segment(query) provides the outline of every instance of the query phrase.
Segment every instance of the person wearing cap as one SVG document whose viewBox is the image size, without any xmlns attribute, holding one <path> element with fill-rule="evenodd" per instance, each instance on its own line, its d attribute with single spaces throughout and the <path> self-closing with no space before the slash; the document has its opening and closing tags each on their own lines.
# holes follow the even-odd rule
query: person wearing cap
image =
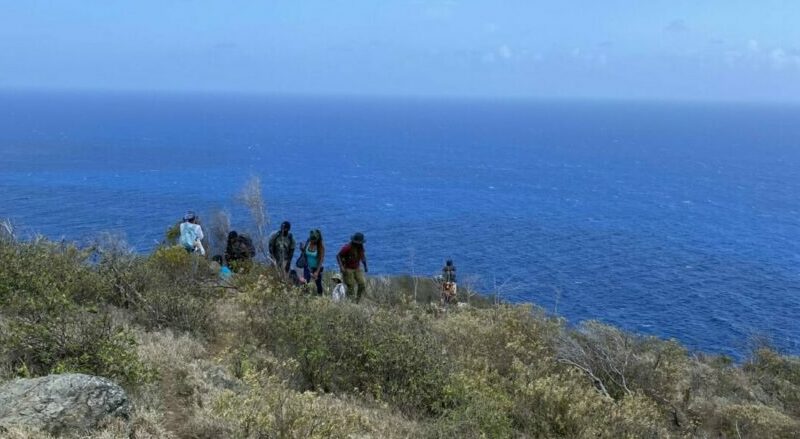
<svg viewBox="0 0 800 439">
<path fill-rule="evenodd" d="M 188 253 L 192 253 L 197 252 L 204 256 L 205 254 L 205 250 L 201 242 L 204 236 L 201 226 L 198 223 L 198 219 L 196 215 L 193 211 L 189 211 L 183 216 L 183 221 L 180 225 L 180 243 Z"/>
<path fill-rule="evenodd" d="M 281 225 L 280 229 L 271 235 L 269 241 L 269 252 L 271 257 L 277 266 L 282 268 L 287 275 L 290 271 L 292 259 L 296 245 L 293 235 L 290 231 L 291 225 L 288 221 L 284 221 Z"/>
<path fill-rule="evenodd" d="M 366 241 L 363 233 L 357 232 L 351 238 L 350 242 L 342 247 L 337 256 L 337 260 L 340 270 L 343 274 L 343 279 L 348 291 L 353 293 L 350 297 L 354 297 L 355 301 L 359 302 L 361 297 L 366 293 L 366 281 L 365 274 L 368 270 L 367 260 L 364 247 Z M 363 263 L 363 271 L 360 269 Z"/>
<path fill-rule="evenodd" d="M 342 276 L 338 273 L 336 273 L 331 276 L 331 280 L 336 284 L 331 294 L 332 299 L 334 302 L 338 302 L 346 298 L 346 286 L 342 282 Z"/>
</svg>

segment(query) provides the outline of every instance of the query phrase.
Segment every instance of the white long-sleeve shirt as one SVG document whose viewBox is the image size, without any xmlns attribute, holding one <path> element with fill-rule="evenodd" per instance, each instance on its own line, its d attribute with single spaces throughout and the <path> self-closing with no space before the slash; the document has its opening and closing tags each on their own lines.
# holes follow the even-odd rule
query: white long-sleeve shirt
<svg viewBox="0 0 800 439">
<path fill-rule="evenodd" d="M 346 287 L 344 283 L 338 283 L 335 287 L 332 292 L 332 299 L 334 302 L 338 302 L 346 298 Z"/>
<path fill-rule="evenodd" d="M 205 255 L 205 250 L 201 242 L 204 236 L 201 226 L 199 224 L 195 224 L 188 222 L 182 222 L 180 226 L 181 237 L 188 231 L 186 230 L 192 230 L 196 238 L 194 246 L 195 246 L 195 251 L 199 252 L 201 255 Z"/>
<path fill-rule="evenodd" d="M 180 228 L 181 226 L 181 234 L 183 234 L 186 227 L 190 227 L 193 229 L 196 236 L 198 240 L 200 240 L 204 239 L 204 235 L 201 227 L 199 224 L 195 224 L 188 222 L 182 222 Z"/>
</svg>

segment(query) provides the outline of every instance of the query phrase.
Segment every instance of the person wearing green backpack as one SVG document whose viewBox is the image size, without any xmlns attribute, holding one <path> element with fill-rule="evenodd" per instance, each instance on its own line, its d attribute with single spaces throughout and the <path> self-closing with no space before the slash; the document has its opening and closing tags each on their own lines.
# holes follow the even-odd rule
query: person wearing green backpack
<svg viewBox="0 0 800 439">
<path fill-rule="evenodd" d="M 291 267 L 292 259 L 295 250 L 296 244 L 295 240 L 291 232 L 291 225 L 288 221 L 284 221 L 278 231 L 273 232 L 269 239 L 269 249 L 270 257 L 276 266 L 288 276 Z"/>
</svg>

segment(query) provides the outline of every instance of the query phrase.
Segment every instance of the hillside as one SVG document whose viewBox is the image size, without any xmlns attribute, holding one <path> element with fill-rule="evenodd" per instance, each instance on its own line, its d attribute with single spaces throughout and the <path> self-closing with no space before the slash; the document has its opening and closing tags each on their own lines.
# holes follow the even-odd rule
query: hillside
<svg viewBox="0 0 800 439">
<path fill-rule="evenodd" d="M 661 438 L 668 437 L 789 438 L 800 437 L 800 360 L 755 344 L 751 355 L 740 365 L 725 357 L 689 352 L 676 341 L 641 336 L 593 321 L 573 328 L 531 305 L 497 304 L 473 297 L 468 306 L 443 308 L 431 303 L 431 285 L 417 284 L 416 298 L 413 278 L 371 278 L 368 297 L 360 303 L 336 303 L 287 286 L 270 269 L 258 265 L 224 284 L 205 260 L 196 261 L 179 247 L 162 247 L 149 255 L 136 255 L 119 242 L 107 238 L 86 249 L 40 239 L 24 243 L 8 237 L 0 240 L 0 380 L 73 371 L 108 377 L 123 385 L 136 403 L 130 425 L 114 424 L 87 437 L 184 438 L 248 437 L 257 438 L 356 437 L 415 438 L 422 437 Z M 48 437 L 43 433 L 9 429 L 5 434 L 11 437 Z"/>
</svg>

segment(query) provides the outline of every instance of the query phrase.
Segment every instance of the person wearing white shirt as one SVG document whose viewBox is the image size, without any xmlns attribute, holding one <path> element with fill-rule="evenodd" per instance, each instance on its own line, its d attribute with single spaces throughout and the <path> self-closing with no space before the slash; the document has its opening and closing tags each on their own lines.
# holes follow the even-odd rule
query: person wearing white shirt
<svg viewBox="0 0 800 439">
<path fill-rule="evenodd" d="M 201 226 L 198 223 L 197 215 L 192 211 L 188 211 L 183 217 L 183 221 L 180 225 L 180 243 L 189 253 L 197 252 L 204 257 L 205 253 L 205 250 L 201 242 L 204 236 Z"/>
<path fill-rule="evenodd" d="M 342 278 L 339 273 L 335 273 L 331 278 L 334 283 L 336 284 L 333 290 L 331 295 L 334 302 L 338 302 L 346 298 L 346 285 L 342 282 Z"/>
</svg>

